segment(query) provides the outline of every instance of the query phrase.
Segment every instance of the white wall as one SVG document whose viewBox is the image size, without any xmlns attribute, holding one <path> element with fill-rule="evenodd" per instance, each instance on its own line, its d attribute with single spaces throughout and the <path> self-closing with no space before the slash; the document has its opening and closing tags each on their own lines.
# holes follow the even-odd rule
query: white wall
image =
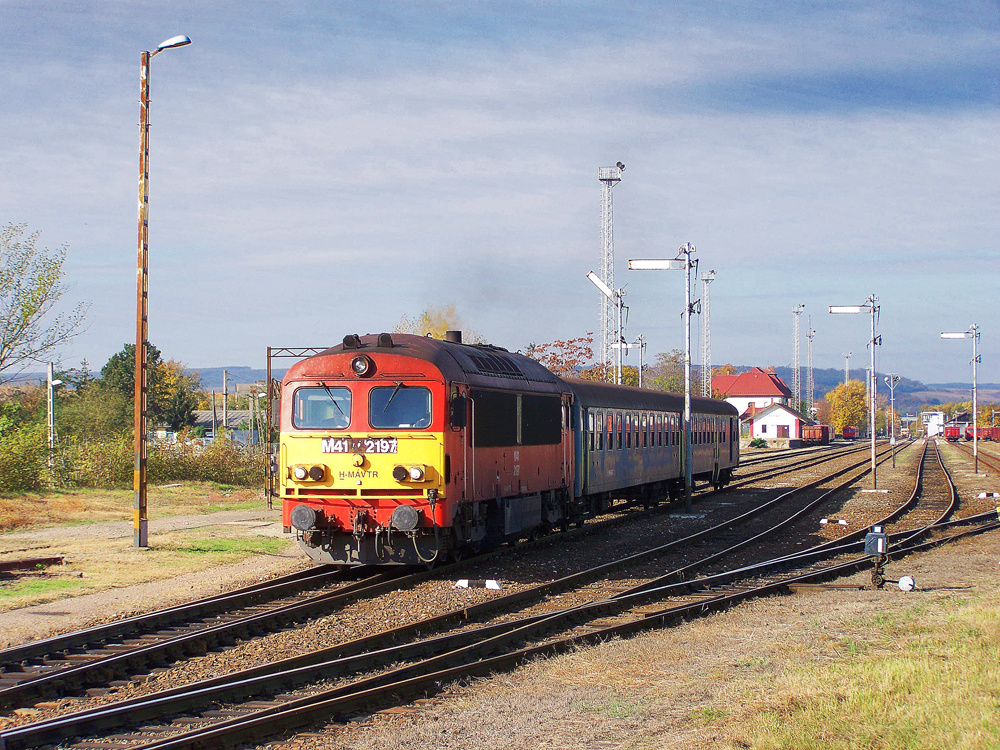
<svg viewBox="0 0 1000 750">
<path fill-rule="evenodd" d="M 753 422 L 752 438 L 775 439 L 779 438 L 778 429 L 779 425 L 788 427 L 787 438 L 792 439 L 801 439 L 801 419 L 787 412 L 777 410 L 761 419 L 755 418 Z"/>
</svg>

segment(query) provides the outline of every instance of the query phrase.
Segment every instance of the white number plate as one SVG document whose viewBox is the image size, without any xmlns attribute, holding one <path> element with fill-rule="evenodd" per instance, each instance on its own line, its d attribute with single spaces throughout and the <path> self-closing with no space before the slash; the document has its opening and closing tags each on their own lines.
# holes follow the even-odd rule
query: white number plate
<svg viewBox="0 0 1000 750">
<path fill-rule="evenodd" d="M 381 437 L 351 438 L 345 437 L 335 438 L 331 437 L 322 439 L 322 453 L 331 453 L 393 454 L 397 453 L 398 445 L 398 439 L 393 437 Z"/>
</svg>

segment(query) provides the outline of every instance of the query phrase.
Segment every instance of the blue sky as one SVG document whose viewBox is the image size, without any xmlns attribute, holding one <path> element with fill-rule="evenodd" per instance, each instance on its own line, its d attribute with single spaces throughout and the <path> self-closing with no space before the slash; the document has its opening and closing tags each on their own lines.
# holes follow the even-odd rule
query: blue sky
<svg viewBox="0 0 1000 750">
<path fill-rule="evenodd" d="M 267 346 L 318 346 L 336 343 L 346 334 L 386 331 L 430 305 L 455 305 L 466 326 L 511 350 L 598 329 L 598 293 L 584 277 L 601 258 L 599 168 L 622 160 L 628 168 L 615 191 L 616 286 L 626 285 L 630 338 L 643 333 L 653 353 L 683 347 L 681 274 L 627 272 L 628 258 L 673 257 L 681 243 L 695 244 L 702 271 L 712 269 L 712 362 L 785 366 L 792 360 L 792 308 L 803 303 L 812 319 L 816 367 L 841 367 L 846 350 L 857 367 L 867 360 L 868 318 L 827 314 L 829 304 L 860 304 L 873 292 L 881 299 L 879 369 L 930 382 L 970 380 L 971 346 L 939 339 L 939 332 L 981 324 L 982 381 L 1000 381 L 1000 332 L 993 309 L 1000 280 L 1000 157 L 1000 10 L 996 3 L 792 2 L 283 2 L 0 2 L 5 39 L 0 51 L 0 223 L 27 223 L 48 247 L 67 246 L 71 298 L 91 302 L 89 329 L 61 354 L 74 367 L 85 357 L 95 369 L 134 335 L 139 53 L 178 33 L 191 36 L 193 44 L 152 59 L 150 167 L 150 338 L 166 356 L 196 367 L 264 364 Z"/>
</svg>

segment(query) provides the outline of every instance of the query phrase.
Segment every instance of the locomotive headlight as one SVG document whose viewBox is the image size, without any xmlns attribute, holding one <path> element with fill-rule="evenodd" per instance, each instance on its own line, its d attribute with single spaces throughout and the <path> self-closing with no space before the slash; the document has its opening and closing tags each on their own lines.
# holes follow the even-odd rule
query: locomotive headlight
<svg viewBox="0 0 1000 750">
<path fill-rule="evenodd" d="M 293 478 L 299 481 L 305 481 L 309 475 L 309 470 L 304 466 L 298 465 L 293 467 L 292 472 Z"/>
<path fill-rule="evenodd" d="M 326 471 L 325 466 L 321 465 L 315 465 L 310 468 L 308 474 L 310 479 L 314 481 L 321 481 L 325 477 Z"/>
<path fill-rule="evenodd" d="M 413 481 L 421 481 L 424 477 L 424 472 L 423 468 L 418 466 L 414 466 L 409 469 L 409 478 Z"/>
<path fill-rule="evenodd" d="M 358 355 L 352 359 L 351 368 L 355 375 L 362 377 L 368 376 L 374 372 L 374 364 L 372 360 L 365 355 Z"/>
</svg>

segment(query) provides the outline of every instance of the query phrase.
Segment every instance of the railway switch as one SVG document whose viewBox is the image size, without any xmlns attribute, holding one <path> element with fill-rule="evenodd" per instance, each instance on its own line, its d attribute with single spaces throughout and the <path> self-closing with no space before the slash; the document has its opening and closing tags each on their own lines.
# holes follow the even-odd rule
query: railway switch
<svg viewBox="0 0 1000 750">
<path fill-rule="evenodd" d="M 884 533 L 881 526 L 874 526 L 866 536 L 864 542 L 865 554 L 873 557 L 874 567 L 871 575 L 872 587 L 877 590 L 882 588 L 885 582 L 885 565 L 888 559 L 887 555 L 888 545 L 888 535 Z"/>
</svg>

